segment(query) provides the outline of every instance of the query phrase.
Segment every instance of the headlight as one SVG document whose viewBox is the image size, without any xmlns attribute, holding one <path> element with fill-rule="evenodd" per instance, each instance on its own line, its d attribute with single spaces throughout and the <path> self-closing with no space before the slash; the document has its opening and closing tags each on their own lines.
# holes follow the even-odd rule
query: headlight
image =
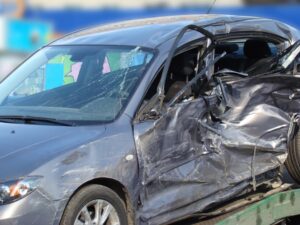
<svg viewBox="0 0 300 225">
<path fill-rule="evenodd" d="M 0 184 L 0 205 L 11 203 L 11 202 L 16 201 L 30 194 L 31 193 L 38 187 L 39 183 L 41 177 L 28 177 L 23 179 L 15 181 L 8 182 Z"/>
</svg>

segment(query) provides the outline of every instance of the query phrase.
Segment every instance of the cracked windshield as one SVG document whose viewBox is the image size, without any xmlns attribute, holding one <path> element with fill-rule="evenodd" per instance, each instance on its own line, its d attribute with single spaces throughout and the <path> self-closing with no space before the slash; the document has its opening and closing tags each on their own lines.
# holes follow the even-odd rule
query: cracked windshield
<svg viewBox="0 0 300 225">
<path fill-rule="evenodd" d="M 153 52 L 147 49 L 143 49 L 139 47 L 115 46 L 54 46 L 47 47 L 37 53 L 28 60 L 0 84 L 0 116 L 16 116 L 48 118 L 65 121 L 94 121 L 105 122 L 114 120 L 127 103 L 134 91 L 137 85 L 139 80 L 144 74 L 148 65 L 151 61 L 153 57 Z"/>
</svg>

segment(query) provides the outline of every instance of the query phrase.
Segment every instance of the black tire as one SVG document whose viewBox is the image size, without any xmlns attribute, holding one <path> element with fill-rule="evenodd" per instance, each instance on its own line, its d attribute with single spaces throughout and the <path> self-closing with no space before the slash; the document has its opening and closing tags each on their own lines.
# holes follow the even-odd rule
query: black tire
<svg viewBox="0 0 300 225">
<path fill-rule="evenodd" d="M 124 201 L 112 190 L 104 186 L 100 185 L 90 185 L 85 187 L 84 187 L 75 194 L 71 199 L 65 209 L 63 216 L 61 220 L 60 225 L 73 225 L 75 221 L 78 214 L 85 205 L 94 200 L 100 199 L 104 200 L 112 205 L 117 213 L 120 221 L 120 225 L 128 225 L 127 213 Z"/>
<path fill-rule="evenodd" d="M 289 148 L 288 156 L 287 159 L 285 163 L 287 169 L 291 177 L 299 184 L 300 184 L 300 132 L 298 131 L 294 138 L 291 142 Z"/>
</svg>

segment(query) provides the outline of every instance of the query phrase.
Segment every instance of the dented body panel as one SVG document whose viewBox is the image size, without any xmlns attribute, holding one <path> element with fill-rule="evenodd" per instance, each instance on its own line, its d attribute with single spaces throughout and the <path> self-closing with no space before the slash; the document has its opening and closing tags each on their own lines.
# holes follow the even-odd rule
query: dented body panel
<svg viewBox="0 0 300 225">
<path fill-rule="evenodd" d="M 243 78 L 237 81 L 225 82 L 230 109 L 220 113 L 219 108 L 221 104 L 216 101 L 216 95 L 197 99 L 193 101 L 181 103 L 169 109 L 163 116 L 153 123 L 145 122 L 136 126 L 135 133 L 138 153 L 142 170 L 142 182 L 145 187 L 144 194 L 145 205 L 141 213 L 146 221 L 156 215 L 151 223 L 156 224 L 169 221 L 172 217 L 172 213 L 176 208 L 176 215 L 183 217 L 187 212 L 194 213 L 207 209 L 211 206 L 242 194 L 252 189 L 254 185 L 260 185 L 261 180 L 265 182 L 274 178 L 278 175 L 274 170 L 283 164 L 288 153 L 288 133 L 292 114 L 298 111 L 299 100 L 283 99 L 277 96 L 279 92 L 284 93 L 292 88 L 299 88 L 300 77 L 276 74 L 260 77 Z M 259 176 L 269 171 L 274 171 L 263 178 Z M 211 113 L 219 119 L 212 119 Z"/>
</svg>

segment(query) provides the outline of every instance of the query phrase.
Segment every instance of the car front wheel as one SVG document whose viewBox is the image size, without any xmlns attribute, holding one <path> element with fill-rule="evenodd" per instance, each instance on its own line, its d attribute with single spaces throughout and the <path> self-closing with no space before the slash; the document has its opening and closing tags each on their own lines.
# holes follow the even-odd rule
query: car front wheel
<svg viewBox="0 0 300 225">
<path fill-rule="evenodd" d="M 291 142 L 289 148 L 288 157 L 285 164 L 288 171 L 292 178 L 299 184 L 300 184 L 300 132 L 298 131 L 294 138 Z"/>
<path fill-rule="evenodd" d="M 124 202 L 115 192 L 108 188 L 104 186 L 98 185 L 90 185 L 83 188 L 76 193 L 72 198 L 68 204 L 65 210 L 62 220 L 60 224 L 63 225 L 128 225 L 125 206 Z"/>
</svg>

